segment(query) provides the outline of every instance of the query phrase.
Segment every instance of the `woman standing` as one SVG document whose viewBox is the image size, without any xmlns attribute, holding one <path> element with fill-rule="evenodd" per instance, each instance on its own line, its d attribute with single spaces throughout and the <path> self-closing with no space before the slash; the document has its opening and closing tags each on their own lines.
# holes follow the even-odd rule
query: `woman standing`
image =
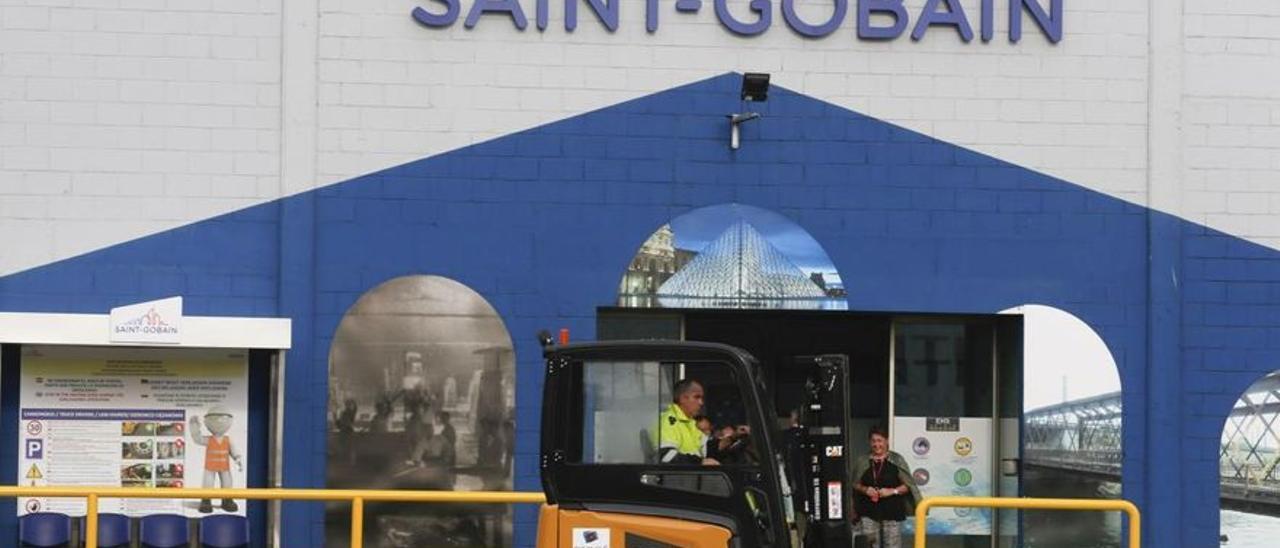
<svg viewBox="0 0 1280 548">
<path fill-rule="evenodd" d="M 904 458 L 888 449 L 888 436 L 884 428 L 872 427 L 869 437 L 871 454 L 855 461 L 855 509 L 860 519 L 861 535 L 867 537 L 872 548 L 901 548 L 901 524 L 909 513 L 913 512 L 915 503 L 920 496 L 911 476 L 910 469 Z"/>
</svg>

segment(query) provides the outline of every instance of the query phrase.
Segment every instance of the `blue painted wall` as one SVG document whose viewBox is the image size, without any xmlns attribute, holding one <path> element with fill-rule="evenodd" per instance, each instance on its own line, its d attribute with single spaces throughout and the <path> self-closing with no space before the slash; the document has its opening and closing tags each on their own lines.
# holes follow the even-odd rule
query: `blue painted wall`
<svg viewBox="0 0 1280 548">
<path fill-rule="evenodd" d="M 1116 358 L 1125 392 L 1125 496 L 1141 505 L 1152 546 L 1215 546 L 1217 481 L 1217 442 L 1230 403 L 1253 381 L 1280 363 L 1280 291 L 1280 253 L 776 87 L 767 103 L 749 105 L 765 116 L 744 126 L 742 149 L 729 151 L 725 113 L 739 111 L 739 75 L 728 74 L 0 279 L 0 311 L 103 312 L 115 305 L 181 293 L 191 315 L 287 316 L 294 319 L 295 348 L 289 352 L 285 419 L 285 482 L 292 487 L 320 487 L 324 480 L 328 348 L 340 318 L 362 293 L 394 276 L 435 273 L 467 284 L 491 302 L 511 332 L 517 351 L 517 489 L 536 491 L 540 365 L 533 333 L 544 327 L 569 327 L 577 340 L 593 339 L 595 307 L 613 304 L 619 276 L 642 241 L 657 227 L 689 209 L 737 201 L 776 211 L 802 225 L 827 250 L 849 289 L 850 307 L 863 310 L 991 312 L 1026 303 L 1048 304 L 1074 313 L 1099 332 Z M 314 546 L 322 541 L 322 508 L 299 505 L 285 511 L 288 545 Z M 529 543 L 536 514 L 527 507 L 518 513 L 517 534 Z"/>
</svg>

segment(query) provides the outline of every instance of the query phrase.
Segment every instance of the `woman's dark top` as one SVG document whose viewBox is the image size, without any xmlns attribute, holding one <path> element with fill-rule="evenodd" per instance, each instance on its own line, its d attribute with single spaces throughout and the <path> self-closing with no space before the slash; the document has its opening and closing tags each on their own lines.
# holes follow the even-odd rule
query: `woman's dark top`
<svg viewBox="0 0 1280 548">
<path fill-rule="evenodd" d="M 872 502 L 865 492 L 855 492 L 855 508 L 859 516 L 866 517 L 879 521 L 903 521 L 906 516 L 906 495 L 895 495 L 881 498 L 878 502 Z M 896 488 L 903 485 L 898 468 L 886 458 L 879 462 L 872 460 L 869 466 L 859 480 L 863 487 L 886 488 Z"/>
</svg>

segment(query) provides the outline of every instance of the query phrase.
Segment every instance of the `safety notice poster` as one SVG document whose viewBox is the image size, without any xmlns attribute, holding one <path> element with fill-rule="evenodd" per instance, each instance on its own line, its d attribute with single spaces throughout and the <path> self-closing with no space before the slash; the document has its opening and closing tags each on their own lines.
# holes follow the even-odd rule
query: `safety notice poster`
<svg viewBox="0 0 1280 548">
<path fill-rule="evenodd" d="M 904 457 L 912 469 L 911 474 L 923 497 L 948 496 L 983 497 L 992 496 L 992 420 L 988 418 L 954 417 L 897 417 L 894 421 L 892 449 Z M 991 511 L 985 509 L 963 508 L 939 508 L 931 511 L 928 521 L 929 534 L 978 535 L 989 535 L 992 529 Z M 909 517 L 907 527 L 914 531 L 914 519 Z"/>
<path fill-rule="evenodd" d="M 22 350 L 19 422 L 19 483 L 30 486 L 92 486 L 180 488 L 207 487 L 244 487 L 247 437 L 247 353 L 242 350 L 69 347 L 28 346 Z M 243 500 L 101 499 L 98 511 L 137 516 L 156 513 L 177 513 L 194 517 L 216 513 L 244 514 Z M 18 506 L 18 514 L 49 511 L 83 516 L 84 502 L 79 499 L 22 498 Z"/>
</svg>

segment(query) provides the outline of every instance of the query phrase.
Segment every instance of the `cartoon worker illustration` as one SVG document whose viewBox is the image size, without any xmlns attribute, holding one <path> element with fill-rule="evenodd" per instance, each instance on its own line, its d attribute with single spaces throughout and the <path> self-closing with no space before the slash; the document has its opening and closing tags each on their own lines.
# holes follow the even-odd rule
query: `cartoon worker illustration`
<svg viewBox="0 0 1280 548">
<path fill-rule="evenodd" d="M 214 406 L 205 413 L 203 422 L 210 434 L 204 436 L 200 417 L 193 415 L 189 420 L 190 425 L 189 429 L 193 442 L 205 447 L 204 471 L 202 488 L 213 488 L 216 478 L 221 488 L 234 488 L 229 463 L 234 460 L 238 471 L 243 469 L 241 456 L 236 450 L 230 437 L 226 435 L 233 423 L 233 415 L 222 406 Z M 233 499 L 222 499 L 221 509 L 227 512 L 236 512 L 239 508 Z M 202 499 L 198 509 L 199 513 L 209 513 L 213 510 L 210 499 Z"/>
</svg>

